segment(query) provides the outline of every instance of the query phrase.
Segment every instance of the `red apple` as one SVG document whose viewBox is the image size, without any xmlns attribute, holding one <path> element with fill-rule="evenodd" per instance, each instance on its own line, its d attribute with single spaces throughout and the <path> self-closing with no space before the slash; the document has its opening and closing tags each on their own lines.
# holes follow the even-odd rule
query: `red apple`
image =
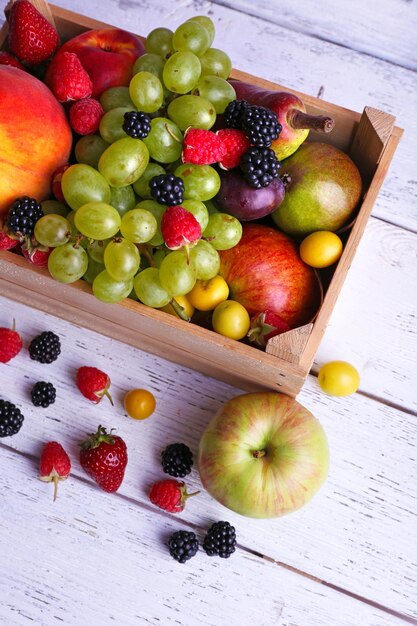
<svg viewBox="0 0 417 626">
<path fill-rule="evenodd" d="M 26 195 L 41 201 L 48 197 L 50 193 L 52 175 L 56 169 L 68 161 L 72 143 L 72 133 L 63 108 L 46 86 L 35 77 L 26 72 L 11 66 L 0 65 L 0 190 L 0 214 L 5 213 L 16 198 Z"/>
<path fill-rule="evenodd" d="M 229 285 L 231 299 L 237 300 L 247 309 L 250 315 L 258 314 L 263 311 L 271 311 L 277 315 L 292 328 L 308 323 L 313 319 L 321 303 L 321 287 L 318 276 L 315 271 L 301 260 L 296 242 L 287 235 L 271 227 L 259 224 L 243 223 L 242 237 L 238 244 L 229 250 L 219 251 L 221 260 L 220 273 Z"/>
<path fill-rule="evenodd" d="M 98 99 L 103 92 L 111 87 L 128 85 L 132 76 L 132 70 L 135 60 L 145 52 L 144 45 L 138 37 L 126 31 L 115 28 L 104 28 L 102 29 L 92 29 L 73 38 L 62 45 L 56 56 L 64 52 L 75 53 L 86 71 L 89 75 L 93 85 L 92 97 Z M 44 80 L 48 83 L 48 72 Z"/>
<path fill-rule="evenodd" d="M 326 479 L 329 462 L 328 444 L 324 430 L 313 414 L 295 400 L 285 395 L 271 392 L 242 394 L 228 401 L 211 420 L 200 440 L 198 464 L 202 484 L 215 499 L 228 508 L 242 515 L 255 518 L 269 518 L 281 516 L 300 508 L 310 500 Z"/>
</svg>

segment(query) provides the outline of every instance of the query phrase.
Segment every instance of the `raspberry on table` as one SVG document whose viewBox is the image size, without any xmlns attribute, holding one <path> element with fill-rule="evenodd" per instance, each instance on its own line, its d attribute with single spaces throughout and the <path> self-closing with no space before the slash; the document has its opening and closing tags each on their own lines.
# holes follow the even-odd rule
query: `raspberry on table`
<svg viewBox="0 0 417 626">
<path fill-rule="evenodd" d="M 242 113 L 241 119 L 242 129 L 251 143 L 259 147 L 269 147 L 273 141 L 277 139 L 282 129 L 282 127 L 275 112 L 267 108 L 260 106 L 252 105 L 245 109 Z"/>
<path fill-rule="evenodd" d="M 47 382 L 43 381 L 39 381 L 32 387 L 31 394 L 32 402 L 34 406 L 46 408 L 55 402 L 56 396 L 56 390 L 52 383 Z"/>
<path fill-rule="evenodd" d="M 170 173 L 162 174 L 152 177 L 149 183 L 150 191 L 153 198 L 160 204 L 171 206 L 179 205 L 182 203 L 184 194 L 184 183 L 182 179 Z"/>
<path fill-rule="evenodd" d="M 241 117 L 243 112 L 250 106 L 248 102 L 244 100 L 237 100 L 237 99 L 230 102 L 227 106 L 224 113 L 224 119 L 227 127 L 235 129 L 241 129 Z"/>
<path fill-rule="evenodd" d="M 24 417 L 19 408 L 12 403 L 11 402 L 0 399 L 0 437 L 12 436 L 18 433 L 24 421 Z"/>
<path fill-rule="evenodd" d="M 169 550 L 172 557 L 180 563 L 184 563 L 191 558 L 196 555 L 199 548 L 198 541 L 195 533 L 190 531 L 181 530 L 173 533 L 168 542 Z"/>
<path fill-rule="evenodd" d="M 150 116 L 145 113 L 141 111 L 129 111 L 124 114 L 124 121 L 122 127 L 126 134 L 134 138 L 138 138 L 142 139 L 147 137 L 151 130 L 151 120 Z"/>
<path fill-rule="evenodd" d="M 251 186 L 258 189 L 262 187 L 267 187 L 272 181 L 278 177 L 278 173 L 281 165 L 276 156 L 275 152 L 269 148 L 260 148 L 254 147 L 248 149 L 241 158 L 240 163 L 240 168 L 246 181 Z"/>
<path fill-rule="evenodd" d="M 19 353 L 22 348 L 22 340 L 20 335 L 15 329 L 15 322 L 12 328 L 0 327 L 0 363 L 6 363 L 15 357 Z"/>
<path fill-rule="evenodd" d="M 175 443 L 167 446 L 161 453 L 161 459 L 163 471 L 173 477 L 184 477 L 190 473 L 193 463 L 193 455 L 190 449 L 184 443 Z"/>
<path fill-rule="evenodd" d="M 99 101 L 93 98 L 83 98 L 83 99 L 76 101 L 71 107 L 69 111 L 69 118 L 72 129 L 79 135 L 86 135 L 94 133 L 98 130 L 102 116 L 104 115 L 104 110 Z"/>
<path fill-rule="evenodd" d="M 6 219 L 6 226 L 10 232 L 15 234 L 32 236 L 34 231 L 35 224 L 44 214 L 41 206 L 36 199 L 26 196 L 19 198 L 17 198 L 9 208 Z"/>
<path fill-rule="evenodd" d="M 56 360 L 61 352 L 61 346 L 59 337 L 51 331 L 45 331 L 33 339 L 30 344 L 29 349 L 30 358 L 41 363 L 51 363 Z"/>
<path fill-rule="evenodd" d="M 212 556 L 216 555 L 222 558 L 229 558 L 236 548 L 236 532 L 234 527 L 227 521 L 218 521 L 209 528 L 203 543 L 203 548 L 206 552 L 208 556 Z"/>
</svg>

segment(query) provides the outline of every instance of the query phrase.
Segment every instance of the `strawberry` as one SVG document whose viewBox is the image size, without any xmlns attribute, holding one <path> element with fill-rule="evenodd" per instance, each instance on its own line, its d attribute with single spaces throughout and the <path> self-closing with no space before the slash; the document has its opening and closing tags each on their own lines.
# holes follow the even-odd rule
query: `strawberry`
<svg viewBox="0 0 417 626">
<path fill-rule="evenodd" d="M 206 130 L 195 128 L 189 128 L 184 135 L 182 155 L 182 162 L 203 165 L 207 165 L 220 162 L 226 154 L 226 148 L 220 136 L 210 130 Z"/>
<path fill-rule="evenodd" d="M 54 58 L 49 66 L 45 76 L 45 82 L 52 91 L 59 102 L 65 102 L 73 100 L 78 100 L 90 97 L 92 93 L 92 83 L 90 77 L 83 67 L 79 59 L 75 53 L 65 52 L 60 52 Z"/>
<path fill-rule="evenodd" d="M 39 469 L 39 477 L 42 481 L 54 483 L 54 495 L 53 499 L 55 502 L 57 495 L 57 489 L 59 481 L 65 480 L 71 472 L 71 463 L 68 455 L 61 444 L 53 441 L 45 444 L 41 454 Z"/>
<path fill-rule="evenodd" d="M 108 390 L 111 382 L 109 376 L 102 371 L 94 367 L 87 366 L 83 366 L 78 369 L 76 377 L 76 382 L 79 389 L 84 396 L 96 404 L 100 402 L 105 394 L 108 398 L 113 406 L 113 401 Z"/>
<path fill-rule="evenodd" d="M 290 330 L 290 325 L 277 314 L 270 310 L 267 310 L 256 314 L 251 317 L 251 325 L 247 335 L 249 341 L 257 343 L 260 347 L 265 347 L 268 340 L 275 336 Z"/>
<path fill-rule="evenodd" d="M 48 261 L 49 256 L 53 249 L 46 246 L 40 244 L 33 238 L 26 237 L 24 242 L 21 247 L 22 254 L 29 262 L 36 266 L 41 267 L 47 267 Z"/>
<path fill-rule="evenodd" d="M 176 250 L 182 247 L 195 244 L 201 237 L 202 231 L 199 223 L 192 213 L 180 206 L 172 206 L 167 208 L 163 215 L 161 223 L 161 232 L 166 246 L 172 250 Z"/>
<path fill-rule="evenodd" d="M 0 250 L 8 250 L 13 248 L 17 246 L 19 242 L 19 239 L 10 236 L 9 234 L 2 230 L 0 230 Z"/>
<path fill-rule="evenodd" d="M 13 56 L 8 52 L 6 51 L 0 51 L 0 65 L 7 65 L 18 68 L 18 69 L 25 70 L 24 66 Z"/>
<path fill-rule="evenodd" d="M 20 335 L 15 329 L 15 322 L 13 322 L 13 326 L 11 329 L 3 327 L 0 328 L 0 363 L 6 363 L 16 356 L 20 351 L 22 347 L 22 340 Z"/>
<path fill-rule="evenodd" d="M 185 482 L 173 479 L 167 479 L 158 481 L 153 484 L 149 493 L 149 498 L 153 504 L 162 509 L 169 512 L 174 513 L 180 512 L 184 509 L 187 498 L 198 494 L 200 492 L 188 493 L 187 494 Z"/>
<path fill-rule="evenodd" d="M 111 493 L 117 491 L 123 480 L 128 458 L 126 445 L 122 438 L 111 433 L 108 434 L 104 427 L 99 426 L 97 432 L 89 435 L 89 438 L 81 444 L 80 459 L 80 463 L 82 467 L 91 478 L 105 491 Z"/>
<path fill-rule="evenodd" d="M 225 154 L 219 164 L 224 169 L 231 169 L 238 166 L 241 158 L 246 151 L 251 145 L 249 141 L 241 130 L 229 128 L 231 129 L 221 129 L 216 133 L 221 139 L 225 148 Z"/>
<path fill-rule="evenodd" d="M 104 114 L 104 111 L 99 101 L 93 98 L 85 98 L 73 103 L 69 111 L 69 118 L 72 129 L 79 135 L 85 135 L 94 133 L 98 130 L 101 118 Z"/>
<path fill-rule="evenodd" d="M 9 29 L 8 38 L 8 42 L 9 50 L 21 60 L 30 65 L 38 64 L 49 59 L 59 46 L 59 38 L 57 30 L 51 24 L 33 5 L 29 0 L 18 0 L 12 4 L 8 14 Z"/>
</svg>

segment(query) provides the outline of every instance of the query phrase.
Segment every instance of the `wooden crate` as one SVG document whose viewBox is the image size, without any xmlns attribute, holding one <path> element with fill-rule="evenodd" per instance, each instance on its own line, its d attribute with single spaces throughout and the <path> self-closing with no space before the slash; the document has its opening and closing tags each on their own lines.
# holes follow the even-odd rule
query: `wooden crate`
<svg viewBox="0 0 417 626">
<path fill-rule="evenodd" d="M 223 337 L 211 331 L 128 299 L 118 304 L 103 304 L 92 295 L 90 286 L 82 280 L 65 286 L 53 280 L 46 271 L 32 266 L 23 258 L 11 252 L 0 251 L 0 294 L 8 298 L 31 306 L 188 367 L 192 368 L 246 390 L 273 389 L 295 397 L 300 390 L 308 373 L 386 173 L 403 131 L 395 125 L 395 117 L 367 106 L 361 114 L 295 91 L 304 102 L 309 113 L 331 115 L 335 121 L 335 129 L 327 136 L 310 133 L 309 139 L 329 142 L 349 154 L 360 169 L 364 184 L 363 202 L 351 229 L 342 255 L 326 288 L 322 305 L 314 322 L 276 337 L 269 341 L 265 352 L 246 344 Z M 109 26 L 103 23 L 38 0 L 31 1 L 56 25 L 63 41 L 89 29 Z M 288 91 L 285 87 L 234 69 L 232 77 L 272 89 Z M 8 28 L 5 24 L 0 32 L 0 48 L 5 46 Z"/>
</svg>

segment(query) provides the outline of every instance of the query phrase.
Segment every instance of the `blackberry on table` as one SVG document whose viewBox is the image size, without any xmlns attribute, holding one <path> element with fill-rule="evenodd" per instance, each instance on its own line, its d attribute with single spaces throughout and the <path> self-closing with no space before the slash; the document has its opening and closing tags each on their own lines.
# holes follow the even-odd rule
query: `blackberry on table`
<svg viewBox="0 0 417 626">
<path fill-rule="evenodd" d="M 242 112 L 241 119 L 242 129 L 250 142 L 254 145 L 260 147 L 266 147 L 270 146 L 273 140 L 277 139 L 282 129 L 282 127 L 275 112 L 265 107 L 252 105 L 248 107 Z"/>
<path fill-rule="evenodd" d="M 254 147 L 247 150 L 243 155 L 240 161 L 240 168 L 246 181 L 251 186 L 258 189 L 269 185 L 274 179 L 278 177 L 278 173 L 281 165 L 276 156 L 275 152 L 269 148 L 260 148 Z"/>
<path fill-rule="evenodd" d="M 44 214 L 41 206 L 36 199 L 25 196 L 16 199 L 10 207 L 7 214 L 6 221 L 6 226 L 11 232 L 21 235 L 33 236 L 35 224 Z"/>
<path fill-rule="evenodd" d="M 131 111 L 124 114 L 124 121 L 122 127 L 126 134 L 134 138 L 143 138 L 147 137 L 150 132 L 151 128 L 151 120 L 150 116 L 145 113 L 141 111 Z"/>
<path fill-rule="evenodd" d="M 55 402 L 56 396 L 56 390 L 52 383 L 47 382 L 43 381 L 38 381 L 33 387 L 31 391 L 32 402 L 34 406 L 46 408 Z"/>
<path fill-rule="evenodd" d="M 18 433 L 24 420 L 24 417 L 19 408 L 12 403 L 11 402 L 0 399 L 0 437 L 12 436 Z"/>
<path fill-rule="evenodd" d="M 209 528 L 203 543 L 203 548 L 209 557 L 216 555 L 222 558 L 229 558 L 236 548 L 236 534 L 235 529 L 228 521 L 218 521 Z"/>
<path fill-rule="evenodd" d="M 41 363 L 51 363 L 56 360 L 61 352 L 61 346 L 59 337 L 51 331 L 43 332 L 32 340 L 29 347 L 30 358 Z"/>
<path fill-rule="evenodd" d="M 227 106 L 224 113 L 224 117 L 225 123 L 228 128 L 240 129 L 242 128 L 241 121 L 242 114 L 249 106 L 248 102 L 244 100 L 232 100 Z"/>
<path fill-rule="evenodd" d="M 168 542 L 169 550 L 172 557 L 179 562 L 184 563 L 195 555 L 199 548 L 198 541 L 194 532 L 181 530 L 173 533 Z"/>
<path fill-rule="evenodd" d="M 175 443 L 167 446 L 161 453 L 161 459 L 163 471 L 173 477 L 184 477 L 191 472 L 191 470 L 193 463 L 193 456 L 191 451 L 184 443 Z"/>
<path fill-rule="evenodd" d="M 152 177 L 149 183 L 150 192 L 153 197 L 158 203 L 170 206 L 180 205 L 182 203 L 184 195 L 184 183 L 182 179 L 170 173 L 162 174 Z"/>
</svg>

